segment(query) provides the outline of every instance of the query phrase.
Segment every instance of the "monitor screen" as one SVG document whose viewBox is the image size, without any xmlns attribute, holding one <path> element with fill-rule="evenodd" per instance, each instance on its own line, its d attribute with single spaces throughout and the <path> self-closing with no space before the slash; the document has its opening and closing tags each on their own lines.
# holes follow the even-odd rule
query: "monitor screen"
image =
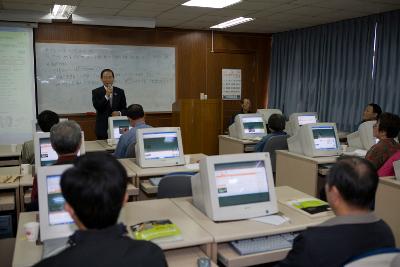
<svg viewBox="0 0 400 267">
<path fill-rule="evenodd" d="M 270 201 L 269 200 L 270 198 L 266 172 L 264 161 L 260 160 L 261 161 L 251 161 L 214 164 L 215 172 L 215 178 L 217 191 L 217 195 L 219 202 L 219 206 L 222 207 Z"/>
<path fill-rule="evenodd" d="M 299 126 L 305 125 L 306 124 L 317 123 L 317 119 L 315 115 L 300 115 L 302 116 L 298 116 L 298 122 Z"/>
<path fill-rule="evenodd" d="M 57 153 L 54 150 L 51 145 L 50 138 L 41 138 L 39 139 L 40 151 L 40 165 L 43 166 L 48 166 L 52 165 L 57 161 L 58 157 Z"/>
<path fill-rule="evenodd" d="M 242 121 L 244 132 L 246 134 L 260 134 L 265 133 L 264 124 L 262 117 L 244 117 L 243 116 Z"/>
<path fill-rule="evenodd" d="M 53 165 L 57 162 L 58 158 L 58 154 L 56 152 L 53 148 L 49 137 L 43 137 L 39 138 L 40 160 L 40 166 L 49 166 Z M 81 148 L 78 152 L 78 156 L 81 154 L 84 144 L 83 145 L 82 143 Z"/>
<path fill-rule="evenodd" d="M 315 149 L 320 150 L 336 150 L 338 146 L 337 142 L 336 144 L 336 139 L 335 130 L 333 126 L 314 126 L 313 125 L 312 130 L 314 141 Z"/>
<path fill-rule="evenodd" d="M 180 157 L 180 153 L 179 149 L 177 132 L 154 132 L 150 133 L 144 133 L 143 138 L 144 152 L 145 160 L 151 160 L 160 159 L 175 158 Z"/>
<path fill-rule="evenodd" d="M 49 225 L 71 224 L 74 220 L 70 217 L 69 213 L 64 210 L 64 205 L 65 201 L 62 195 L 60 186 L 60 182 L 61 176 L 59 175 L 51 175 L 47 176 L 46 175 L 47 187 L 48 211 Z"/>
<path fill-rule="evenodd" d="M 119 139 L 121 135 L 128 131 L 132 128 L 130 125 L 129 120 L 125 119 L 120 119 L 122 120 L 113 120 L 113 135 L 115 139 Z"/>
</svg>

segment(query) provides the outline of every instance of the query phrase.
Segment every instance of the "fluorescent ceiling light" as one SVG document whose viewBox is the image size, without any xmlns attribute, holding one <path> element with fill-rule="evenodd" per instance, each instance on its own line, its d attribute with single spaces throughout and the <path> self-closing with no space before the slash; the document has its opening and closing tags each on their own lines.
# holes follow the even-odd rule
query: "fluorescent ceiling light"
<svg viewBox="0 0 400 267">
<path fill-rule="evenodd" d="M 218 29 L 222 29 L 230 27 L 247 22 L 254 20 L 253 18 L 249 18 L 240 17 L 227 21 L 221 23 L 213 26 L 209 28 Z"/>
<path fill-rule="evenodd" d="M 61 19 L 65 20 L 69 19 L 69 18 L 75 10 L 76 8 L 76 6 L 63 5 L 59 5 L 55 4 L 51 12 L 54 19 Z"/>
<path fill-rule="evenodd" d="M 200 7 L 213 8 L 222 8 L 241 2 L 241 0 L 191 0 L 189 1 L 184 3 L 181 5 L 190 6 Z"/>
</svg>

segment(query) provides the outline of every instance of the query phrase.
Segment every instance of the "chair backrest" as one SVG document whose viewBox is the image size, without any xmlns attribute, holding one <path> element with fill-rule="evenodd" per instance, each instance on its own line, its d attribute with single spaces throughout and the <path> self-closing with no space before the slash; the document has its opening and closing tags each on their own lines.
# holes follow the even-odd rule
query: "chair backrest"
<svg viewBox="0 0 400 267">
<path fill-rule="evenodd" d="M 398 151 L 392 155 L 381 167 L 378 171 L 378 173 L 379 177 L 390 176 L 394 176 L 395 174 L 393 163 L 396 161 L 400 160 L 400 151 Z"/>
<path fill-rule="evenodd" d="M 286 150 L 288 149 L 288 145 L 287 141 L 288 135 L 276 135 L 278 136 L 273 136 L 268 140 L 264 146 L 263 152 L 269 152 L 271 161 L 272 171 L 275 172 L 276 166 L 276 155 L 275 151 L 278 150 Z"/>
<path fill-rule="evenodd" d="M 126 155 L 128 158 L 136 158 L 135 149 L 136 142 L 132 142 L 127 148 Z"/>
<path fill-rule="evenodd" d="M 179 174 L 171 175 L 171 174 L 162 178 L 159 183 L 158 187 L 157 198 L 168 198 L 179 197 L 192 196 L 191 179 L 192 175 L 184 174 Z"/>
<path fill-rule="evenodd" d="M 391 267 L 394 261 L 397 261 L 396 257 L 397 258 L 400 254 L 400 250 L 396 248 L 382 248 L 384 249 L 379 249 L 367 252 L 360 255 L 354 258 L 344 266 L 347 267 L 373 267 L 377 266 L 384 267 Z"/>
</svg>

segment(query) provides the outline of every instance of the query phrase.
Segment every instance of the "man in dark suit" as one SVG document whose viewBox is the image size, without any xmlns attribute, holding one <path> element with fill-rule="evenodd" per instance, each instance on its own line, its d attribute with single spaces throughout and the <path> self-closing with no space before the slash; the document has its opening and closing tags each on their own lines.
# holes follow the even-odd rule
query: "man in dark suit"
<svg viewBox="0 0 400 267">
<path fill-rule="evenodd" d="M 108 138 L 107 130 L 108 128 L 108 117 L 113 116 L 122 116 L 126 115 L 126 111 L 127 107 L 125 94 L 123 89 L 117 87 L 113 87 L 114 77 L 114 72 L 110 69 L 104 69 L 101 73 L 101 79 L 104 85 L 91 91 L 92 92 L 92 99 L 93 105 L 96 110 L 96 125 L 95 130 L 97 139 L 99 140 Z"/>
<path fill-rule="evenodd" d="M 292 249 L 284 260 L 280 262 L 277 266 L 281 267 L 292 266 L 322 266 L 327 267 L 332 266 L 342 266 L 361 254 L 380 249 L 394 247 L 395 245 L 394 237 L 390 228 L 384 221 L 376 217 L 371 210 L 374 201 L 379 179 L 374 167 L 371 163 L 364 159 L 355 157 L 345 157 L 338 159 L 336 164 L 332 167 L 326 181 L 325 189 L 328 201 L 336 216 L 318 226 L 310 227 L 296 237 L 294 241 Z"/>
</svg>

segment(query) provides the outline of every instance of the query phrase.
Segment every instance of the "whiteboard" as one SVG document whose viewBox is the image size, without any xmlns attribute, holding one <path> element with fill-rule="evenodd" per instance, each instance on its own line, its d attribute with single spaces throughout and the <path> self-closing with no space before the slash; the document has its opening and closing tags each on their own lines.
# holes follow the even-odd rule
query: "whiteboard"
<svg viewBox="0 0 400 267">
<path fill-rule="evenodd" d="M 0 144 L 17 144 L 32 139 L 32 134 L 35 118 L 34 83 L 33 38 L 33 32 L 31 28 L 8 27 L 0 27 Z"/>
<path fill-rule="evenodd" d="M 61 114 L 82 113 L 95 111 L 92 102 L 91 91 L 96 88 L 102 86 L 100 78 L 101 70 L 108 68 L 112 69 L 115 75 L 114 86 L 124 89 L 128 105 L 133 104 L 141 104 L 146 112 L 172 111 L 172 104 L 175 100 L 175 47 L 157 47 L 135 46 L 80 44 L 36 43 L 37 99 L 39 112 L 48 109 Z"/>
</svg>

